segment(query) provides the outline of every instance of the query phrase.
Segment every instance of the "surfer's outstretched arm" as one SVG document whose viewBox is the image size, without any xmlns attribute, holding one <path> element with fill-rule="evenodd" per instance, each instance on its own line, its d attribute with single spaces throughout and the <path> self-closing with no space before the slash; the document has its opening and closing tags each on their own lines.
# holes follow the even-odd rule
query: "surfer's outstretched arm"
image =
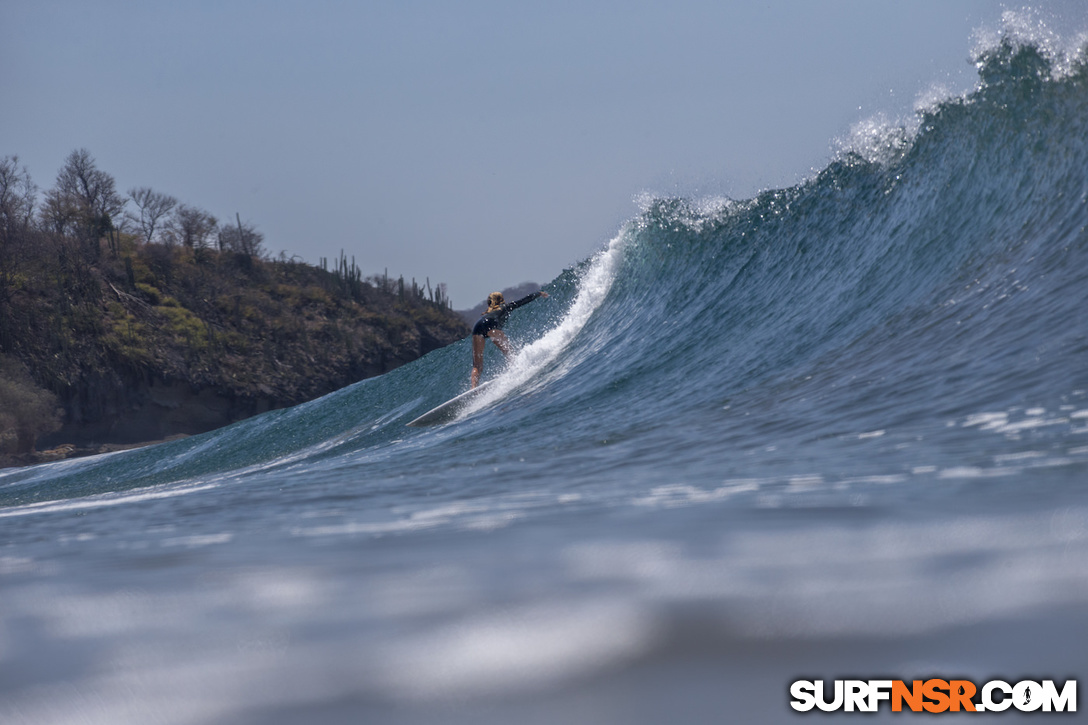
<svg viewBox="0 0 1088 725">
<path fill-rule="evenodd" d="M 538 291 L 524 297 L 516 301 L 510 303 L 506 303 L 504 307 L 507 311 L 511 311 L 528 303 L 538 298 L 543 297 L 545 298 L 549 296 L 547 292 L 542 291 Z"/>
</svg>

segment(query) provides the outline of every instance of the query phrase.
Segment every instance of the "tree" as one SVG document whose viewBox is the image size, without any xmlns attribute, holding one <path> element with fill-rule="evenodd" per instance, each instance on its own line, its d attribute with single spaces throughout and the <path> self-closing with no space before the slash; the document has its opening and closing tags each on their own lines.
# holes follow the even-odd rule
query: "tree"
<svg viewBox="0 0 1088 725">
<path fill-rule="evenodd" d="M 37 187 L 33 182 L 26 167 L 19 168 L 17 155 L 0 158 L 0 244 L 11 235 L 27 229 L 33 216 Z"/>
<path fill-rule="evenodd" d="M 182 204 L 177 206 L 171 218 L 167 220 L 166 227 L 169 234 L 185 246 L 192 249 L 203 249 L 207 247 L 218 225 L 218 221 L 213 215 L 200 209 Z"/>
<path fill-rule="evenodd" d="M 116 184 L 113 177 L 97 168 L 95 160 L 86 149 L 80 149 L 71 153 L 57 177 L 57 188 L 77 199 L 82 207 L 92 215 L 116 217 L 120 214 L 127 202 L 116 193 Z"/>
<path fill-rule="evenodd" d="M 76 234 L 80 213 L 76 200 L 66 195 L 55 187 L 46 192 L 42 206 L 39 213 L 41 225 L 44 230 L 62 236 L 72 235 Z"/>
<path fill-rule="evenodd" d="M 17 156 L 0 158 L 0 352 L 7 348 L 13 323 L 10 307 L 19 273 L 20 254 L 31 233 L 30 223 L 33 216 L 37 188 L 24 165 L 20 170 Z"/>
<path fill-rule="evenodd" d="M 148 187 L 132 188 L 128 193 L 130 198 L 138 210 L 138 214 L 129 214 L 128 218 L 136 224 L 144 238 L 145 242 L 150 243 L 154 240 L 155 231 L 160 227 L 160 222 L 178 205 L 177 198 L 154 191 Z"/>
<path fill-rule="evenodd" d="M 117 193 L 113 177 L 97 168 L 95 160 L 85 148 L 71 152 L 57 177 L 55 187 L 47 193 L 43 217 L 54 231 L 64 234 L 74 233 L 93 245 L 93 251 L 97 253 L 97 241 L 114 228 L 113 219 L 120 217 L 127 201 Z"/>
<path fill-rule="evenodd" d="M 263 257 L 263 235 L 250 223 L 242 223 L 239 217 L 236 213 L 237 225 L 225 225 L 220 228 L 219 235 L 219 245 L 221 251 L 229 251 L 253 257 Z"/>
</svg>

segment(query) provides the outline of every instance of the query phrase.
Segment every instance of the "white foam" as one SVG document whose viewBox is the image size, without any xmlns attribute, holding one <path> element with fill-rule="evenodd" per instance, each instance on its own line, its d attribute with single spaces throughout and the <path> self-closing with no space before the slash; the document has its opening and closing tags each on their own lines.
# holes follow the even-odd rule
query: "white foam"
<svg viewBox="0 0 1088 725">
<path fill-rule="evenodd" d="M 878 113 L 852 125 L 848 136 L 837 140 L 840 156 L 853 152 L 870 163 L 887 164 L 895 160 L 908 150 L 914 139 L 920 126 L 920 120 L 917 116 L 907 119 L 892 119 L 883 113 Z"/>
<path fill-rule="evenodd" d="M 1000 26 L 996 28 L 980 28 L 975 31 L 972 55 L 978 64 L 983 63 L 988 54 L 999 47 L 1005 38 L 1016 46 L 1033 46 L 1051 63 L 1051 78 L 1058 79 L 1068 77 L 1084 59 L 1083 55 L 1088 39 L 1088 33 L 1082 31 L 1074 35 L 1063 37 L 1054 30 L 1039 10 L 1027 7 L 1016 10 L 1007 10 L 1002 14 Z M 1051 22 L 1061 23 L 1057 18 Z"/>
<path fill-rule="evenodd" d="M 162 540 L 161 547 L 180 547 L 192 549 L 212 545 L 228 543 L 233 540 L 233 533 L 226 533 L 203 535 L 195 535 L 182 537 L 178 537 Z"/>
<path fill-rule="evenodd" d="M 1000 412 L 987 412 L 983 413 L 969 415 L 962 425 L 964 427 L 981 426 L 981 430 L 990 430 L 1005 425 L 1008 420 L 1008 413 Z"/>
<path fill-rule="evenodd" d="M 0 510 L 0 518 L 63 511 L 77 511 L 173 497 L 216 488 L 220 483 L 209 482 L 190 486 L 170 484 L 171 488 L 159 487 L 138 489 L 126 494 L 108 494 L 75 499 L 36 503 Z"/>
<path fill-rule="evenodd" d="M 975 466 L 960 466 L 956 467 L 952 467 L 941 470 L 937 477 L 944 479 L 960 479 L 991 478 L 1012 475 L 1019 472 L 1019 469 L 1013 468 L 990 468 L 988 469 Z"/>
<path fill-rule="evenodd" d="M 841 159 L 851 152 L 871 163 L 887 164 L 897 159 L 910 148 L 920 131 L 923 114 L 934 111 L 942 104 L 967 97 L 969 90 L 957 94 L 944 83 L 935 82 L 918 94 L 913 105 L 913 116 L 894 118 L 880 112 L 854 123 L 846 135 L 835 140 L 836 156 Z M 979 67 L 986 62 L 986 58 L 1006 40 L 1017 46 L 1033 46 L 1049 61 L 1051 78 L 1056 80 L 1070 76 L 1085 60 L 1085 53 L 1088 46 L 1088 31 L 1064 38 L 1055 32 L 1037 10 L 1025 8 L 1003 12 L 1000 27 L 975 29 L 972 55 Z"/>
<path fill-rule="evenodd" d="M 607 247 L 596 255 L 579 280 L 578 294 L 566 315 L 559 324 L 535 341 L 525 346 L 512 357 L 503 373 L 496 377 L 487 391 L 476 398 L 462 413 L 461 417 L 469 415 L 489 406 L 537 376 L 550 363 L 557 358 L 583 328 L 606 297 L 613 283 L 622 254 L 626 236 L 622 233 L 611 240 Z M 536 380 L 537 386 L 542 386 L 554 378 L 563 376 L 570 366 L 570 362 L 560 367 L 546 378 Z"/>
<path fill-rule="evenodd" d="M 942 104 L 952 99 L 956 96 L 946 83 L 935 82 L 916 95 L 913 107 L 915 114 L 922 114 L 934 112 Z"/>
<path fill-rule="evenodd" d="M 454 501 L 427 508 L 394 510 L 400 516 L 394 519 L 363 521 L 350 521 L 314 526 L 298 526 L 290 530 L 291 536 L 306 537 L 359 536 L 375 537 L 446 528 L 461 530 L 491 531 L 502 528 L 526 516 L 530 510 L 553 507 L 556 501 L 556 496 L 537 492 L 525 492 L 513 495 L 484 498 L 471 501 Z M 561 503 L 582 500 L 579 494 L 558 497 Z"/>
<path fill-rule="evenodd" d="M 654 487 L 648 494 L 633 499 L 631 503 L 636 506 L 658 508 L 673 508 L 722 501 L 735 495 L 750 492 L 758 491 L 761 485 L 772 479 L 738 479 L 726 481 L 724 486 L 710 490 L 686 484 L 672 484 Z"/>
</svg>

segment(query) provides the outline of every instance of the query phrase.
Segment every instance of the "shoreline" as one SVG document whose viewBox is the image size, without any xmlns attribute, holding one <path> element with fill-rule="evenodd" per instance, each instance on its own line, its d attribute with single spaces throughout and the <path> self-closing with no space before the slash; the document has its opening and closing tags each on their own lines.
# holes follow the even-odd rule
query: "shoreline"
<svg viewBox="0 0 1088 725">
<path fill-rule="evenodd" d="M 189 434 L 180 433 L 171 435 L 161 439 L 134 443 L 107 443 L 95 446 L 78 446 L 74 444 L 62 444 L 46 450 L 20 454 L 0 454 L 0 470 L 11 468 L 23 468 L 41 464 L 147 447 L 190 437 Z"/>
</svg>

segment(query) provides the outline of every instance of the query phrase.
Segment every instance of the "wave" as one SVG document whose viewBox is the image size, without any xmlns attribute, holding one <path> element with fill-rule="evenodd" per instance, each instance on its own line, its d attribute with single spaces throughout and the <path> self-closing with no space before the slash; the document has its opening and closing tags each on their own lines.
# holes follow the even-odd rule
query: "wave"
<svg viewBox="0 0 1088 725">
<path fill-rule="evenodd" d="M 1080 451 L 1071 441 L 1083 432 L 1088 384 L 1088 231 L 1088 72 L 1083 43 L 1071 51 L 1021 16 L 1009 15 L 1004 33 L 976 50 L 979 84 L 966 95 L 926 100 L 905 124 L 875 119 L 860 124 L 827 167 L 796 187 L 767 191 L 750 200 L 654 198 L 596 256 L 566 271 L 546 287 L 552 296 L 518 311 L 507 330 L 525 345 L 509 364 L 487 355 L 498 384 L 455 425 L 415 432 L 403 423 L 468 386 L 468 340 L 430 354 L 413 364 L 292 409 L 276 411 L 209 434 L 141 450 L 0 473 L 0 502 L 6 516 L 51 509 L 48 503 L 75 499 L 102 506 L 144 492 L 200 490 L 252 480 L 319 486 L 350 469 L 378 493 L 408 474 L 428 485 L 452 471 L 471 481 L 480 464 L 514 458 L 563 467 L 564 476 L 659 480 L 683 460 L 690 475 L 718 481 L 753 471 L 765 478 L 817 474 L 820 480 L 898 476 L 905 472 L 980 467 L 948 452 L 988 450 L 984 430 L 1007 456 L 1011 440 Z M 1003 431 L 978 423 L 1001 419 Z"/>
</svg>

